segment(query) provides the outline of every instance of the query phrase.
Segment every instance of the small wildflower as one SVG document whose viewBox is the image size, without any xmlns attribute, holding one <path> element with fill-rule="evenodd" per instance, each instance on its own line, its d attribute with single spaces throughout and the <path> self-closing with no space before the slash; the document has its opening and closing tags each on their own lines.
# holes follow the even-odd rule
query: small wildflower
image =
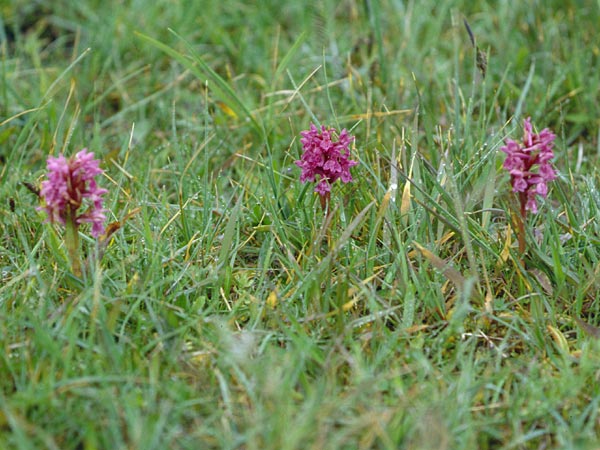
<svg viewBox="0 0 600 450">
<path fill-rule="evenodd" d="M 547 182 L 556 179 L 556 173 L 550 162 L 554 156 L 552 149 L 554 144 L 555 135 L 547 128 L 537 134 L 533 133 L 530 117 L 524 120 L 524 136 L 522 144 L 511 139 L 506 139 L 505 144 L 500 150 L 508 155 L 502 166 L 510 173 L 513 191 L 518 194 L 521 205 L 521 213 L 524 217 L 527 210 L 535 214 L 538 210 L 537 207 L 536 196 L 546 197 L 548 190 Z"/>
<path fill-rule="evenodd" d="M 49 222 L 65 225 L 70 220 L 76 229 L 80 224 L 88 222 L 92 225 L 91 235 L 95 237 L 100 236 L 104 230 L 105 213 L 102 196 L 109 191 L 98 187 L 95 180 L 96 176 L 102 174 L 103 170 L 99 168 L 99 161 L 94 159 L 94 154 L 84 149 L 67 160 L 62 154 L 58 157 L 49 157 L 47 161 L 48 179 L 42 183 L 40 194 L 46 205 L 37 209 L 46 211 Z M 77 212 L 82 206 L 86 209 L 82 213 Z"/>
<path fill-rule="evenodd" d="M 303 149 L 302 158 L 294 163 L 302 169 L 300 178 L 301 182 L 309 181 L 314 182 L 316 177 L 319 177 L 315 190 L 323 199 L 329 195 L 332 183 L 339 179 L 345 183 L 351 182 L 352 178 L 349 168 L 358 165 L 357 161 L 351 160 L 349 146 L 354 139 L 344 128 L 341 132 L 336 142 L 332 141 L 332 134 L 337 134 L 336 130 L 321 126 L 321 131 L 312 123 L 309 130 L 301 132 Z"/>
</svg>

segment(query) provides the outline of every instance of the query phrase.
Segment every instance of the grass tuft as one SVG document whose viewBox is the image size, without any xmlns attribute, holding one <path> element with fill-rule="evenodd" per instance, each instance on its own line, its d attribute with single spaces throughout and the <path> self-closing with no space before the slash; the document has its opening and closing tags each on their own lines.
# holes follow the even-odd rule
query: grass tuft
<svg viewBox="0 0 600 450">
<path fill-rule="evenodd" d="M 238 0 L 215 2 L 130 1 L 31 2 L 14 0 L 0 6 L 0 448 L 185 448 L 306 449 L 597 448 L 599 432 L 600 241 L 598 180 L 599 136 L 597 5 L 593 2 L 551 1 L 535 4 L 469 2 L 457 0 L 406 2 L 262 2 L 260 7 Z M 101 160 L 111 234 L 97 242 L 82 231 L 82 278 L 71 275 L 62 227 L 45 223 L 38 194 L 48 155 L 72 154 L 86 147 Z M 520 137 L 522 118 L 530 116 L 537 129 L 550 128 L 557 134 L 555 163 L 559 174 L 537 213 L 526 222 L 527 253 L 519 254 L 514 219 L 515 202 L 500 150 L 506 137 Z M 312 123 L 348 129 L 354 135 L 352 183 L 333 185 L 328 211 L 324 211 L 312 184 L 299 183 L 300 132 Z"/>
</svg>

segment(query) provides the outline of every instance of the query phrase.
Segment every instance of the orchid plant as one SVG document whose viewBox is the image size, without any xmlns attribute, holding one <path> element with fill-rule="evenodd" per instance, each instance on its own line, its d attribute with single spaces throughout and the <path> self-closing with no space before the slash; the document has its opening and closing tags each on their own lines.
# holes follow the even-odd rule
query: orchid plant
<svg viewBox="0 0 600 450">
<path fill-rule="evenodd" d="M 546 197 L 548 193 L 548 183 L 556 178 L 556 172 L 551 163 L 554 156 L 553 150 L 555 135 L 547 127 L 539 133 L 534 133 L 530 118 L 524 119 L 524 135 L 521 143 L 508 138 L 505 140 L 505 144 L 501 149 L 507 156 L 502 167 L 510 173 L 512 189 L 518 196 L 520 216 L 516 218 L 518 233 L 519 249 L 522 254 L 525 250 L 524 222 L 528 213 L 537 214 L 538 210 L 537 197 Z"/>
<path fill-rule="evenodd" d="M 47 162 L 48 175 L 46 180 L 42 182 L 40 195 L 45 204 L 37 209 L 44 210 L 47 215 L 47 222 L 62 224 L 65 228 L 65 241 L 74 275 L 81 276 L 81 264 L 79 254 L 79 238 L 78 233 L 80 225 L 84 223 L 91 223 L 91 235 L 97 239 L 104 231 L 105 211 L 103 204 L 103 197 L 108 191 L 98 186 L 95 178 L 104 172 L 99 166 L 99 160 L 94 159 L 93 153 L 84 149 L 68 159 L 61 155 L 57 157 L 48 157 Z"/>
</svg>

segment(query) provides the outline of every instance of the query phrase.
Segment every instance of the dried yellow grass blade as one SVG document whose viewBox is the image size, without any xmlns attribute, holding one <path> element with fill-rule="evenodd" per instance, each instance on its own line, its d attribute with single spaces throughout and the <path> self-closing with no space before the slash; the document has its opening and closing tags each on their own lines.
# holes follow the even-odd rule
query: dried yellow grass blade
<svg viewBox="0 0 600 450">
<path fill-rule="evenodd" d="M 392 191 L 388 190 L 384 196 L 383 198 L 380 206 L 377 213 L 377 220 L 378 224 L 381 221 L 385 214 L 388 208 L 392 193 Z"/>
<path fill-rule="evenodd" d="M 215 102 L 219 108 L 227 115 L 230 117 L 235 118 L 237 119 L 238 117 L 234 110 L 225 103 L 220 101 Z"/>
<path fill-rule="evenodd" d="M 591 325 L 579 318 L 575 317 L 574 319 L 579 326 L 584 330 L 584 332 L 591 336 L 595 338 L 600 338 L 600 328 L 595 326 Z"/>
<path fill-rule="evenodd" d="M 403 217 L 408 213 L 410 209 L 411 192 L 410 185 L 411 187 L 410 182 L 407 181 L 404 186 L 401 199 L 401 203 L 400 212 Z"/>
<path fill-rule="evenodd" d="M 278 302 L 277 288 L 276 288 L 272 291 L 271 291 L 267 298 L 266 302 L 269 307 L 274 309 Z"/>
<path fill-rule="evenodd" d="M 466 280 L 457 270 L 453 268 L 445 261 L 415 241 L 413 244 L 420 254 L 425 258 L 449 280 L 456 285 L 457 288 L 461 290 L 464 288 Z"/>
<path fill-rule="evenodd" d="M 512 230 L 510 226 L 507 226 L 506 233 L 506 238 L 505 243 L 503 249 L 500 254 L 500 259 L 498 262 L 498 266 L 499 266 L 507 261 L 510 255 L 510 250 L 512 243 Z"/>
<path fill-rule="evenodd" d="M 415 155 L 414 153 L 411 159 L 410 167 L 408 173 L 408 179 L 405 183 L 402 195 L 400 213 L 403 218 L 409 212 L 410 208 L 410 201 L 412 197 L 411 194 L 411 187 L 410 189 L 411 184 L 410 180 L 412 179 L 413 170 L 415 159 Z"/>
<path fill-rule="evenodd" d="M 569 347 L 568 342 L 563 333 L 559 330 L 551 325 L 547 325 L 547 330 L 551 335 L 555 343 L 560 350 L 566 354 L 569 354 Z"/>
</svg>

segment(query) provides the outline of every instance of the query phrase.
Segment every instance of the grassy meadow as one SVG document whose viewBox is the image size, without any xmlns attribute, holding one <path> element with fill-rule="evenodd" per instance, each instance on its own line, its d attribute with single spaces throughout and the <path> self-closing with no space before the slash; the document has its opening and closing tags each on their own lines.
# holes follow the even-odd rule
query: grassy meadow
<svg viewBox="0 0 600 450">
<path fill-rule="evenodd" d="M 469 1 L 465 0 L 220 1 L 130 0 L 0 0 L 0 449 L 600 449 L 600 201 L 598 165 L 600 161 L 600 1 L 594 0 Z M 110 236 L 94 240 L 85 226 L 80 229 L 83 274 L 72 273 L 61 225 L 47 223 L 36 193 L 45 177 L 47 156 L 72 155 L 86 147 L 100 160 Z M 553 163 L 558 173 L 536 214 L 528 214 L 524 223 L 525 252 L 518 248 L 518 206 L 500 149 L 508 138 L 520 141 L 527 116 L 538 132 L 547 127 L 556 134 Z M 352 133 L 353 182 L 333 184 L 326 211 L 311 183 L 300 183 L 300 133 L 314 122 Z"/>
</svg>

